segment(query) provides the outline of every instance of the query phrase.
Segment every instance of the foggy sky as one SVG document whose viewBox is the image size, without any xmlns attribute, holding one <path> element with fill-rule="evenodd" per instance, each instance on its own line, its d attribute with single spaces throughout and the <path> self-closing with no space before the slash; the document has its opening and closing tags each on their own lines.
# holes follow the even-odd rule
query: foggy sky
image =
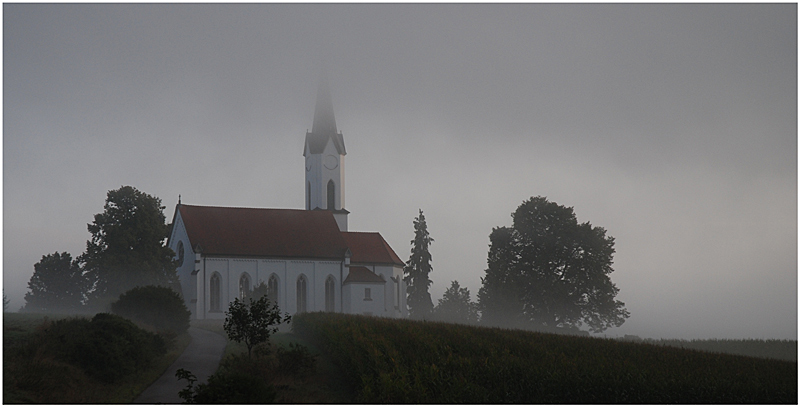
<svg viewBox="0 0 800 407">
<path fill-rule="evenodd" d="M 511 214 L 523 200 L 540 195 L 574 209 L 579 221 L 603 227 L 616 239 L 615 271 L 611 276 L 632 316 L 622 327 L 605 332 L 609 336 L 628 334 L 657 338 L 797 338 L 797 6 L 793 4 L 632 5 L 566 4 L 460 5 L 255 5 L 126 5 L 4 4 L 3 249 L 3 285 L 14 312 L 22 306 L 33 266 L 44 254 L 67 251 L 77 258 L 90 236 L 85 226 L 103 209 L 106 191 L 128 184 L 162 199 L 170 220 L 180 193 L 185 204 L 302 209 L 304 202 L 303 137 L 312 124 L 316 87 L 323 65 L 330 84 L 337 124 L 347 146 L 345 193 L 351 231 L 379 231 L 403 260 L 409 259 L 414 217 L 423 209 L 432 238 L 434 304 L 454 279 L 469 289 L 476 301 L 492 227 L 511 225 Z"/>
</svg>

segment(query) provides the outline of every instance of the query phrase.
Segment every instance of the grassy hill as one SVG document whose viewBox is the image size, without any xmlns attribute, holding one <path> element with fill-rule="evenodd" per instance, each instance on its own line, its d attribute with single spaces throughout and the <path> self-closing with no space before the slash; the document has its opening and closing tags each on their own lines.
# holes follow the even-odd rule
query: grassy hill
<svg viewBox="0 0 800 407">
<path fill-rule="evenodd" d="M 554 403 L 578 404 L 595 403 L 613 404 L 620 403 L 654 404 L 671 403 L 744 403 L 797 404 L 797 363 L 692 350 L 643 343 L 436 323 L 384 319 L 340 314 L 310 313 L 294 316 L 293 329 L 296 334 L 314 343 L 338 364 L 358 403 L 522 403 L 531 404 Z"/>
</svg>

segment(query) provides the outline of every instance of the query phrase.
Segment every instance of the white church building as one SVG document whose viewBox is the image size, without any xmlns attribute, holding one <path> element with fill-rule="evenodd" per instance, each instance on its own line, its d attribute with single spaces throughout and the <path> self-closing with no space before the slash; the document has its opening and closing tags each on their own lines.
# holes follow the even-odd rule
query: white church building
<svg viewBox="0 0 800 407">
<path fill-rule="evenodd" d="M 277 302 L 281 311 L 291 313 L 320 311 L 392 317 L 407 317 L 406 287 L 403 281 L 403 262 L 379 233 L 348 231 L 347 218 L 349 213 L 344 207 L 344 159 L 346 154 L 342 132 L 337 131 L 330 93 L 323 79 L 318 90 L 312 130 L 306 133 L 304 150 L 305 164 L 305 209 L 281 209 L 201 206 L 183 204 L 179 201 L 174 214 L 168 245 L 177 255 L 179 277 L 185 301 L 194 319 L 223 319 L 229 303 L 236 298 L 243 298 L 261 281 L 267 284 L 270 299 Z"/>
</svg>

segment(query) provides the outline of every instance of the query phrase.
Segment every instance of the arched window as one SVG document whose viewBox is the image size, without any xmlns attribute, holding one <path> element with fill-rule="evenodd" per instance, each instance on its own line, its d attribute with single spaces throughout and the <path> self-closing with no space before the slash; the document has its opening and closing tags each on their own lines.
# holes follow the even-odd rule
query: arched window
<svg viewBox="0 0 800 407">
<path fill-rule="evenodd" d="M 325 312 L 335 312 L 335 281 L 333 276 L 329 275 L 325 283 Z"/>
<path fill-rule="evenodd" d="M 297 281 L 297 313 L 306 312 L 307 308 L 307 281 L 305 276 L 301 275 Z"/>
<path fill-rule="evenodd" d="M 219 274 L 215 272 L 212 275 L 210 279 L 210 311 L 217 312 L 221 311 L 220 306 L 221 287 Z"/>
<path fill-rule="evenodd" d="M 335 183 L 331 180 L 330 179 L 327 185 L 327 209 L 330 210 L 335 210 Z"/>
<path fill-rule="evenodd" d="M 310 181 L 308 182 L 307 183 L 307 210 L 311 210 L 311 185 Z"/>
<path fill-rule="evenodd" d="M 272 274 L 269 279 L 267 284 L 268 288 L 267 297 L 268 295 L 269 300 L 277 304 L 278 302 L 278 279 L 276 275 Z"/>
<path fill-rule="evenodd" d="M 247 273 L 243 273 L 240 278 L 239 283 L 239 298 L 243 300 L 250 297 L 252 292 L 251 284 L 249 275 Z"/>
</svg>

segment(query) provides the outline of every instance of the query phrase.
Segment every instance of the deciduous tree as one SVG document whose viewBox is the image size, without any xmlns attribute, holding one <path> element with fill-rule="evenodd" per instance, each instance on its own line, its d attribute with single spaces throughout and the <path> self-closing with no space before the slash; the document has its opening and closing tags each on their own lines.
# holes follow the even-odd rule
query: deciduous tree
<svg viewBox="0 0 800 407">
<path fill-rule="evenodd" d="M 431 262 L 432 257 L 429 251 L 429 246 L 434 240 L 431 238 L 427 229 L 427 224 L 422 210 L 420 208 L 419 215 L 414 221 L 415 237 L 411 242 L 412 247 L 410 257 L 404 268 L 404 281 L 407 285 L 407 303 L 410 310 L 410 317 L 418 319 L 423 319 L 429 316 L 434 308 L 429 291 L 432 280 L 430 280 L 429 275 L 432 270 Z"/>
<path fill-rule="evenodd" d="M 507 319 L 521 319 L 533 324 L 547 327 L 576 328 L 586 324 L 591 332 L 601 332 L 610 327 L 620 326 L 629 315 L 622 302 L 614 299 L 619 291 L 608 276 L 613 272 L 614 239 L 601 227 L 594 227 L 588 222 L 579 224 L 572 208 L 559 205 L 542 197 L 536 197 L 523 202 L 514 213 L 512 228 L 495 228 L 490 237 L 491 242 L 486 273 L 478 296 L 484 319 L 501 316 Z"/>
<path fill-rule="evenodd" d="M 88 283 L 77 261 L 73 260 L 70 254 L 66 252 L 60 253 L 56 252 L 52 254 L 44 255 L 40 261 L 34 265 L 34 272 L 28 284 L 29 291 L 25 296 L 26 304 L 22 311 L 49 312 L 73 312 L 78 310 L 84 301 Z"/>
<path fill-rule="evenodd" d="M 279 330 L 278 325 L 282 323 L 288 323 L 292 320 L 288 312 L 281 317 L 279 308 L 276 303 L 270 301 L 265 295 L 258 299 L 248 298 L 247 303 L 237 298 L 231 302 L 228 309 L 223 327 L 230 339 L 237 342 L 244 343 L 248 350 L 249 356 L 253 347 L 258 344 L 268 341 L 270 336 Z"/>
<path fill-rule="evenodd" d="M 165 245 L 168 231 L 160 199 L 142 192 L 131 186 L 124 186 L 119 189 L 108 191 L 103 213 L 94 215 L 94 221 L 87 227 L 92 236 L 87 243 L 86 252 L 79 259 L 93 286 L 91 296 L 97 306 L 104 306 L 114 300 L 122 293 L 134 287 L 147 285 L 168 286 L 179 292 L 180 288 L 177 277 L 173 251 Z"/>
</svg>

